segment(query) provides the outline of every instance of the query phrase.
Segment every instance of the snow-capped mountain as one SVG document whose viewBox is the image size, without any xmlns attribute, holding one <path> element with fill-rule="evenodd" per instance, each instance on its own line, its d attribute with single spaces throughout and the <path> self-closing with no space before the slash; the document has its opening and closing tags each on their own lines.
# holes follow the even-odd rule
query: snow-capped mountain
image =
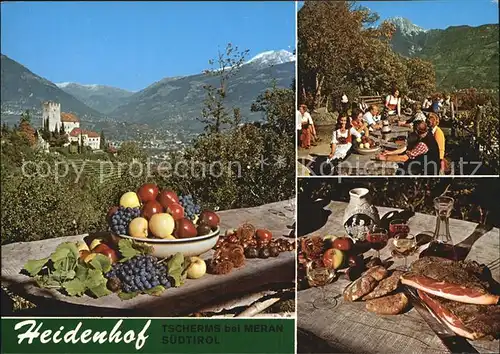
<svg viewBox="0 0 500 354">
<path fill-rule="evenodd" d="M 262 68 L 285 63 L 292 62 L 296 60 L 296 58 L 294 54 L 288 51 L 284 50 L 278 50 L 274 51 L 266 51 L 256 55 L 244 64 L 250 64 L 258 66 Z"/>
<path fill-rule="evenodd" d="M 427 32 L 428 30 L 424 29 L 421 27 L 414 24 L 408 19 L 401 17 L 396 17 L 386 20 L 389 22 L 393 23 L 396 27 L 396 28 L 402 35 L 407 36 L 413 36 L 418 34 Z"/>
</svg>

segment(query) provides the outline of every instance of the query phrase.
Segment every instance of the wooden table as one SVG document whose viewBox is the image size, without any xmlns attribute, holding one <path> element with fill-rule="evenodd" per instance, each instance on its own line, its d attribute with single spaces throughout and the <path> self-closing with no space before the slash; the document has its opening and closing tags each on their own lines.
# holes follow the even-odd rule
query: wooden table
<svg viewBox="0 0 500 354">
<path fill-rule="evenodd" d="M 340 296 L 336 304 L 329 308 L 316 309 L 311 303 L 322 295 L 321 289 L 315 288 L 311 288 L 298 292 L 298 303 L 297 326 L 302 329 L 322 339 L 337 352 L 374 353 L 448 353 L 447 349 L 414 308 L 403 314 L 395 316 L 381 316 L 366 311 L 364 302 L 346 303 Z M 468 258 L 486 264 L 499 258 L 499 230 L 494 228 L 478 239 L 473 245 Z M 345 232 L 342 223 L 343 214 L 347 204 L 342 202 L 331 202 L 328 207 L 332 212 L 326 224 L 310 234 L 325 235 L 330 234 L 342 236 Z M 470 222 L 452 219 L 450 223 L 450 232 L 455 243 L 462 241 L 472 234 L 477 225 Z M 435 222 L 435 216 L 417 213 L 409 222 L 412 234 L 417 234 L 421 232 L 432 232 Z M 499 341 L 479 340 L 471 342 L 477 350 L 483 353 L 498 353 Z M 334 295 L 340 295 L 349 281 L 341 277 L 337 281 L 326 286 L 328 293 Z M 381 251 L 382 260 L 388 258 L 390 253 L 390 246 Z M 494 279 L 500 280 L 500 268 L 492 271 Z M 378 207 L 381 216 L 394 208 Z M 399 265 L 401 261 L 397 260 L 393 266 Z M 373 255 L 373 251 L 369 251 L 366 255 Z M 300 343 L 298 345 L 300 353 Z"/>
<path fill-rule="evenodd" d="M 15 243 L 2 246 L 2 259 L 1 282 L 15 293 L 45 308 L 47 315 L 55 312 L 60 313 L 57 307 L 64 305 L 72 311 L 98 315 L 115 313 L 120 310 L 143 316 L 171 316 L 186 315 L 208 305 L 240 296 L 261 288 L 283 283 L 292 283 L 295 279 L 295 252 L 283 252 L 277 258 L 262 259 L 248 259 L 244 267 L 239 268 L 226 275 L 208 275 L 196 280 L 187 280 L 182 287 L 168 289 L 159 297 L 140 295 L 131 300 L 123 301 L 115 294 L 96 299 L 87 296 L 79 297 L 66 296 L 55 290 L 42 289 L 36 286 L 30 277 L 19 274 L 27 260 L 48 257 L 61 242 L 82 240 L 85 235 L 80 235 L 30 242 Z M 291 230 L 289 226 L 293 225 L 295 214 L 295 199 L 260 206 L 255 208 L 237 209 L 218 212 L 221 217 L 221 230 L 237 227 L 245 222 L 251 222 L 256 228 L 268 228 L 275 237 L 287 237 Z M 201 256 L 205 259 L 209 259 L 214 251 L 209 251 Z"/>
</svg>

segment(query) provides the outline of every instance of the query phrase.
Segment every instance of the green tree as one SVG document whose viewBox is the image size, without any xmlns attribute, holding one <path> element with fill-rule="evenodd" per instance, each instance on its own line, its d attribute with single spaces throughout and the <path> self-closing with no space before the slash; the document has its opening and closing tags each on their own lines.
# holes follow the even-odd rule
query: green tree
<svg viewBox="0 0 500 354">
<path fill-rule="evenodd" d="M 408 58 L 406 61 L 406 80 L 408 87 L 408 92 L 411 96 L 414 99 L 423 101 L 426 95 L 431 94 L 436 90 L 436 76 L 434 68 L 432 64 L 419 58 Z"/>
<path fill-rule="evenodd" d="M 229 43 L 222 53 L 219 49 L 217 59 L 209 61 L 209 64 L 216 67 L 210 70 L 205 70 L 203 74 L 216 78 L 213 84 L 208 84 L 204 85 L 206 96 L 200 119 L 199 120 L 205 125 L 205 131 L 209 133 L 220 133 L 224 125 L 233 125 L 236 120 L 240 119 L 239 111 L 233 110 L 233 115 L 231 116 L 224 104 L 227 97 L 227 93 L 229 81 L 239 70 L 245 60 L 248 50 L 240 51 L 230 43 Z"/>
<path fill-rule="evenodd" d="M 31 114 L 29 110 L 25 110 L 21 115 L 20 123 L 24 123 L 23 122 L 27 123 L 31 125 Z"/>
<path fill-rule="evenodd" d="M 106 143 L 105 134 L 104 136 L 104 132 L 105 131 L 101 130 L 100 135 L 100 148 L 101 150 L 105 150 L 107 146 Z"/>
</svg>

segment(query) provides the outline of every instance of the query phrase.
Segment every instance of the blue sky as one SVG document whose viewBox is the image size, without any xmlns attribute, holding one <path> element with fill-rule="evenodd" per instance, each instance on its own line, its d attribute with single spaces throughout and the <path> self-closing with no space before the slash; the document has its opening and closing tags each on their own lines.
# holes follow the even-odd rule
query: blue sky
<svg viewBox="0 0 500 354">
<path fill-rule="evenodd" d="M 357 3 L 367 7 L 379 14 L 381 20 L 397 16 L 407 18 L 417 25 L 426 29 L 444 29 L 450 26 L 463 25 L 477 26 L 484 24 L 498 23 L 499 18 L 498 7 L 498 0 L 412 0 L 410 1 L 358 1 Z"/>
<path fill-rule="evenodd" d="M 130 90 L 139 90 L 165 77 L 178 76 L 200 73 L 209 67 L 208 60 L 216 57 L 219 46 L 222 50 L 229 41 L 241 49 L 250 49 L 249 58 L 263 51 L 283 49 L 293 51 L 295 44 L 295 4 L 291 2 L 198 2 L 194 3 L 166 2 L 80 2 L 71 3 L 48 2 L 1 3 L 1 52 L 25 66 L 35 73 L 55 82 L 76 82 L 84 84 L 104 84 Z"/>
</svg>

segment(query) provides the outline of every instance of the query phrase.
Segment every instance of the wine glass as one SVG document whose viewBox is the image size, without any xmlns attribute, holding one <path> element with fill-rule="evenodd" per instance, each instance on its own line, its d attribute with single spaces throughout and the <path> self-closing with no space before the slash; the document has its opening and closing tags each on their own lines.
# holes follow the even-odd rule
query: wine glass
<svg viewBox="0 0 500 354">
<path fill-rule="evenodd" d="M 403 234 L 407 234 L 411 231 L 408 225 L 406 220 L 400 219 L 395 219 L 389 222 L 389 238 L 393 238 L 398 234 L 402 233 Z"/>
<path fill-rule="evenodd" d="M 334 297 L 328 296 L 325 286 L 333 281 L 336 275 L 335 270 L 325 267 L 316 263 L 316 262 L 311 261 L 306 264 L 306 276 L 310 286 L 315 287 L 320 287 L 322 292 L 321 298 L 314 300 L 313 305 L 317 309 L 328 307 L 336 304 L 336 298 Z"/>
<path fill-rule="evenodd" d="M 388 240 L 388 235 L 387 230 L 380 228 L 376 227 L 367 233 L 366 239 L 370 244 L 371 248 L 375 250 L 376 252 L 376 257 L 380 259 L 380 250 L 384 248 L 387 244 Z"/>
<path fill-rule="evenodd" d="M 404 257 L 404 265 L 402 269 L 404 272 L 409 270 L 407 263 L 407 257 L 415 252 L 417 248 L 417 244 L 415 236 L 411 234 L 406 234 L 400 233 L 395 235 L 393 239 L 392 245 L 396 255 Z"/>
</svg>

